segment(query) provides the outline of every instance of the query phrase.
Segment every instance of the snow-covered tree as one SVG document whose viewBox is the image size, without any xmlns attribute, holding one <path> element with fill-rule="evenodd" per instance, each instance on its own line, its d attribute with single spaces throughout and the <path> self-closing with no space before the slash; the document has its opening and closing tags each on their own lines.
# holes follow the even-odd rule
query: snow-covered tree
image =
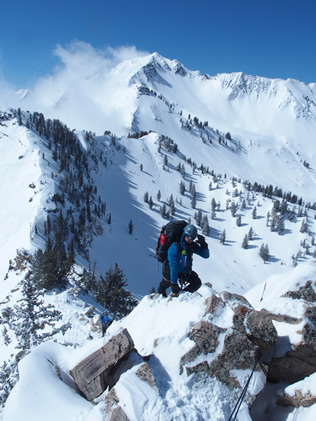
<svg viewBox="0 0 316 421">
<path fill-rule="evenodd" d="M 226 238 L 226 230 L 224 229 L 221 234 L 220 237 L 220 242 L 221 244 L 225 244 Z"/>
<path fill-rule="evenodd" d="M 209 223 L 207 215 L 204 215 L 202 219 L 202 231 L 203 235 L 208 236 L 209 234 L 210 226 L 209 228 Z"/>
<path fill-rule="evenodd" d="M 266 245 L 262 244 L 259 251 L 259 255 L 263 260 L 265 262 L 268 260 L 269 256 L 269 249 L 267 243 Z"/>
<path fill-rule="evenodd" d="M 242 248 L 247 249 L 249 244 L 249 242 L 248 235 L 246 234 L 243 239 L 242 244 Z"/>
</svg>

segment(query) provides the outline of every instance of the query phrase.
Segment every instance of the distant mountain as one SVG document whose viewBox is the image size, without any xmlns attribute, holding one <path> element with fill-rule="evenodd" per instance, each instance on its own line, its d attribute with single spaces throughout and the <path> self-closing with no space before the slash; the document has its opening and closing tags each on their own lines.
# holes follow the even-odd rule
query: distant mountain
<svg viewBox="0 0 316 421">
<path fill-rule="evenodd" d="M 21 122 L 15 110 L 7 120 L 3 117 L 1 134 L 2 148 L 2 180 L 17 177 L 16 169 L 20 167 L 21 187 L 28 167 L 37 171 L 28 184 L 36 184 L 31 206 L 19 201 L 26 193 L 15 189 L 17 197 L 3 219 L 3 232 L 8 232 L 9 240 L 3 243 L 3 257 L 2 272 L 5 276 L 8 261 L 19 247 L 38 247 L 45 244 L 44 223 L 47 218 L 58 215 L 73 224 L 64 240 L 67 248 L 74 239 L 76 252 L 88 268 L 95 266 L 98 273 L 103 273 L 116 262 L 126 273 L 131 291 L 142 295 L 158 284 L 161 275 L 152 256 L 159 227 L 168 220 L 161 214 L 165 205 L 168 214 L 171 195 L 175 203 L 175 214 L 171 217 L 195 220 L 198 212 L 209 219 L 210 231 L 208 237 L 212 258 L 205 264 L 195 261 L 206 281 L 211 274 L 213 283 L 242 292 L 273 273 L 283 271 L 304 255 L 300 241 L 311 244 L 314 233 L 315 186 L 316 182 L 313 164 L 316 152 L 314 136 L 316 126 L 314 86 L 291 80 L 274 80 L 249 76 L 239 73 L 210 76 L 187 70 L 178 60 L 169 60 L 155 53 L 148 56 L 124 61 L 109 71 L 90 74 L 80 83 L 59 84 L 52 94 L 47 81 L 22 98 L 23 117 Z M 282 235 L 278 235 L 275 223 L 270 223 L 275 201 L 288 200 Z M 35 210 L 23 224 L 23 231 L 18 230 L 14 221 L 8 223 L 8 216 L 19 214 L 26 207 Z M 268 243 L 275 264 L 261 265 L 258 253 L 261 243 Z M 255 232 L 256 243 L 246 251 L 241 248 L 241 242 L 251 226 Z M 231 247 L 229 253 L 219 245 L 219 238 L 224 229 Z M 192 208 L 190 192 L 193 184 L 197 193 L 196 207 Z M 62 127 L 67 124 L 62 131 L 70 143 L 65 151 L 65 143 L 56 127 Z M 308 227 L 306 239 L 299 230 L 305 217 Z M 126 235 L 131 219 L 134 226 L 133 235 Z M 235 216 L 231 219 L 232 202 L 238 206 Z M 152 209 L 144 200 L 145 195 L 152 198 Z M 37 199 L 39 192 L 46 192 L 40 203 Z M 6 180 L 7 190 L 5 200 L 11 189 L 10 182 Z M 180 193 L 180 183 L 185 183 L 185 194 Z M 73 193 L 83 189 L 81 200 Z M 251 215 L 255 206 L 258 216 L 255 220 Z M 26 165 L 26 159 L 16 161 L 16 156 L 29 157 Z M 36 237 L 34 228 L 44 227 Z M 31 109 L 38 105 L 35 113 L 24 111 Z M 84 227 L 85 234 L 80 237 L 80 227 Z M 93 217 L 100 222 L 92 227 Z M 212 200 L 216 201 L 216 208 L 212 211 Z M 310 248 L 307 255 L 312 256 L 314 251 Z M 144 263 L 140 266 L 134 263 L 140 260 Z M 236 217 L 242 222 L 236 226 Z"/>
<path fill-rule="evenodd" d="M 8 318 L 11 306 L 18 305 L 25 274 L 19 256 L 30 255 L 41 249 L 45 257 L 53 255 L 56 280 L 61 280 L 74 258 L 81 272 L 95 275 L 98 279 L 117 264 L 126 276 L 128 289 L 140 299 L 161 281 L 161 266 L 153 256 L 160 227 L 173 218 L 191 221 L 206 238 L 210 251 L 210 258 L 206 260 L 195 257 L 193 265 L 204 283 L 212 284 L 215 290 L 244 294 L 258 285 L 265 289 L 267 279 L 274 275 L 283 275 L 304 262 L 312 262 L 316 255 L 315 145 L 316 113 L 315 84 L 306 85 L 298 81 L 264 79 L 239 73 L 210 76 L 190 71 L 177 61 L 164 58 L 155 52 L 149 56 L 125 61 L 110 70 L 90 73 L 80 80 L 74 73 L 70 79 L 44 80 L 31 91 L 18 93 L 20 105 L 0 112 L 0 200 L 3 205 L 0 211 L 0 307 L 2 316 Z M 88 274 L 79 293 L 86 293 L 84 301 L 95 304 Z M 1 342 L 2 361 L 10 359 L 6 343 L 10 340 L 10 333 L 3 331 Z M 56 302 L 72 303 L 71 293 L 57 294 Z M 84 341 L 79 327 L 73 334 L 73 341 L 82 345 Z M 18 333 L 18 314 L 15 320 Z"/>
</svg>

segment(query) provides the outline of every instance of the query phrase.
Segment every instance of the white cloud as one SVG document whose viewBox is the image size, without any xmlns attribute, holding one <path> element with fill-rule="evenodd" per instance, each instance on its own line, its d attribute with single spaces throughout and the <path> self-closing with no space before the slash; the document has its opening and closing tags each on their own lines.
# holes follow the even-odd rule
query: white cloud
<svg viewBox="0 0 316 421">
<path fill-rule="evenodd" d="M 125 126 L 129 126 L 136 97 L 135 88 L 128 86 L 129 76 L 123 81 L 118 78 L 114 71 L 115 67 L 127 60 L 142 57 L 151 53 L 143 51 L 138 51 L 135 46 L 124 46 L 116 48 L 108 47 L 104 49 L 97 49 L 85 42 L 79 41 L 74 41 L 66 46 L 57 45 L 53 53 L 60 59 L 60 64 L 53 69 L 51 74 L 38 79 L 20 104 L 13 103 L 12 94 L 10 98 L 10 106 L 19 106 L 25 110 L 42 112 L 46 118 L 58 118 L 64 122 L 71 128 L 91 130 L 101 134 L 105 130 L 110 130 L 118 134 L 121 128 L 113 126 L 118 119 L 114 117 L 120 113 L 121 121 Z M 9 93 L 6 89 L 5 97 L 9 97 Z"/>
</svg>

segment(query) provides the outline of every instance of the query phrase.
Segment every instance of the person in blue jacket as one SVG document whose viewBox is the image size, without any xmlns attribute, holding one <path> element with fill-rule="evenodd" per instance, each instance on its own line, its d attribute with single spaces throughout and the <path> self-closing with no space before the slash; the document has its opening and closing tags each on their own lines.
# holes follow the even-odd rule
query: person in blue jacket
<svg viewBox="0 0 316 421">
<path fill-rule="evenodd" d="M 184 291 L 193 292 L 197 291 L 201 285 L 201 281 L 197 273 L 192 270 L 193 258 L 194 253 L 204 258 L 209 258 L 210 253 L 206 242 L 204 236 L 197 234 L 197 230 L 195 226 L 189 223 L 184 229 L 182 236 L 179 242 L 172 243 L 168 250 L 168 259 L 163 264 L 163 280 L 159 283 L 158 292 L 159 293 L 166 297 L 166 291 L 171 285 L 172 295 L 178 295 L 180 291 L 178 280 L 179 280 L 181 284 L 187 284 L 184 289 Z"/>
<path fill-rule="evenodd" d="M 101 316 L 102 335 L 103 336 L 104 336 L 109 326 L 112 324 L 113 320 L 114 319 L 109 318 L 106 313 L 103 313 Z"/>
</svg>

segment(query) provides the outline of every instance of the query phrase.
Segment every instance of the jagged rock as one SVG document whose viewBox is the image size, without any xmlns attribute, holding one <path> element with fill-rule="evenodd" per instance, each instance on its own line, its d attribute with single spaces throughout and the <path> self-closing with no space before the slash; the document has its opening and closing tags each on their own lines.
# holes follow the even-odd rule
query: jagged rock
<svg viewBox="0 0 316 421">
<path fill-rule="evenodd" d="M 252 311 L 247 314 L 246 321 L 246 325 L 249 330 L 248 339 L 259 347 L 260 353 L 269 350 L 277 341 L 278 336 L 277 331 L 272 322 L 272 314 L 264 310 L 259 311 Z"/>
<path fill-rule="evenodd" d="M 106 404 L 106 408 L 107 420 L 110 421 L 129 421 L 129 419 L 122 408 L 119 404 L 119 400 L 116 394 L 115 389 L 111 389 L 111 390 L 107 395 L 105 398 Z"/>
<path fill-rule="evenodd" d="M 70 372 L 71 375 L 74 379 L 80 391 L 85 395 L 88 400 L 91 400 L 103 393 L 103 391 L 107 388 L 109 380 L 109 375 L 116 364 L 134 348 L 134 343 L 126 328 L 117 335 L 113 337 L 101 348 L 86 358 L 74 367 Z"/>
<path fill-rule="evenodd" d="M 158 392 L 159 390 L 157 385 L 156 380 L 152 372 L 151 368 L 147 362 L 144 362 L 138 369 L 136 373 L 136 374 L 141 380 L 146 382 L 147 383 L 154 389 Z"/>
<path fill-rule="evenodd" d="M 237 303 L 232 305 L 232 309 L 234 313 L 233 320 L 233 324 L 234 328 L 246 335 L 247 334 L 246 329 L 244 322 L 246 317 L 250 311 L 252 311 L 250 308 L 242 304 Z"/>
<path fill-rule="evenodd" d="M 17 254 L 14 260 L 15 260 L 16 266 L 16 270 L 24 271 L 31 262 L 32 258 L 31 254 L 26 250 L 24 249 L 19 249 L 21 250 L 17 250 Z"/>
<path fill-rule="evenodd" d="M 302 334 L 305 342 L 310 345 L 314 347 L 316 351 L 316 336 L 315 332 L 316 328 L 316 307 L 312 306 L 314 307 L 308 307 L 305 312 L 304 316 L 309 320 L 304 326 L 302 330 Z"/>
<path fill-rule="evenodd" d="M 306 282 L 306 284 L 295 291 L 289 291 L 282 296 L 285 297 L 290 297 L 294 299 L 303 299 L 309 302 L 315 302 L 316 300 L 316 292 L 315 288 L 316 286 L 316 282 L 314 282 L 314 287 L 311 280 L 310 280 Z"/>
<path fill-rule="evenodd" d="M 90 305 L 88 309 L 85 313 L 85 316 L 90 318 L 93 317 L 93 314 L 95 310 L 95 306 L 91 306 L 90 308 Z"/>
<path fill-rule="evenodd" d="M 195 360 L 199 355 L 205 355 L 208 353 L 213 353 L 216 349 L 219 344 L 218 338 L 220 334 L 226 331 L 226 329 L 221 328 L 209 322 L 203 321 L 196 323 L 189 334 L 189 338 L 195 342 L 193 348 L 182 357 L 180 363 L 180 373 L 182 373 L 184 365 Z M 194 370 L 193 371 L 192 367 L 187 369 L 187 372 L 191 374 Z"/>
<path fill-rule="evenodd" d="M 214 294 L 212 296 L 208 297 L 205 301 L 205 307 L 206 307 L 204 316 L 209 313 L 210 314 L 214 314 L 218 306 L 223 307 L 224 307 L 224 303 L 223 299 L 219 296 Z"/>
<path fill-rule="evenodd" d="M 280 322 L 284 322 L 290 324 L 298 324 L 302 322 L 302 319 L 297 318 L 287 315 L 282 314 L 278 314 L 270 313 L 271 317 L 271 319 Z"/>
<path fill-rule="evenodd" d="M 230 375 L 230 370 L 237 369 L 245 370 L 246 369 L 253 369 L 258 357 L 258 348 L 250 341 L 249 341 L 245 335 L 237 330 L 233 330 L 231 334 L 225 337 L 223 350 L 219 356 L 209 365 L 209 371 L 210 375 L 216 376 L 220 381 L 228 386 L 228 388 L 232 389 L 236 387 L 241 387 L 238 381 Z"/>
<path fill-rule="evenodd" d="M 297 332 L 302 334 L 302 340 L 299 344 L 292 345 L 292 349 L 283 356 L 272 360 L 271 362 L 267 363 L 269 367 L 268 374 L 268 380 L 272 382 L 281 381 L 286 381 L 290 383 L 296 382 L 310 375 L 316 371 L 316 337 L 315 333 L 316 327 L 316 307 L 308 307 L 304 314 L 304 318 L 306 321 L 301 331 Z"/>
<path fill-rule="evenodd" d="M 283 396 L 279 395 L 277 397 L 276 403 L 281 406 L 308 407 L 316 403 L 316 396 L 312 395 L 310 391 L 307 393 L 303 395 L 301 391 L 299 390 L 295 390 L 295 392 L 294 396 L 292 396 L 286 393 L 285 392 Z"/>
<path fill-rule="evenodd" d="M 233 293 L 226 291 L 222 291 L 220 294 L 222 297 L 224 301 L 235 301 L 239 302 L 252 309 L 253 308 L 246 298 L 245 297 L 235 293 Z"/>
</svg>

